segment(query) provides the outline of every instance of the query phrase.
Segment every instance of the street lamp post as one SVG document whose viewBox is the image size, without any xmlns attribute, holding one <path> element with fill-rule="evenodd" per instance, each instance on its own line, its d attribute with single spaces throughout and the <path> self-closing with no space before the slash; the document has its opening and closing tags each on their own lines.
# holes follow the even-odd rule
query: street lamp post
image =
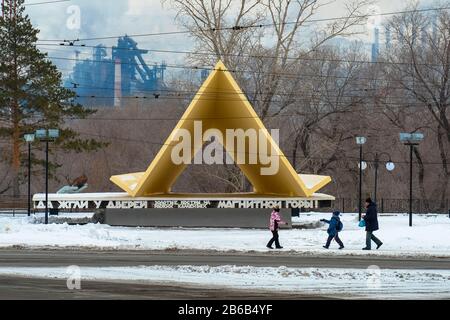
<svg viewBox="0 0 450 320">
<path fill-rule="evenodd" d="M 376 153 L 374 154 L 370 152 L 369 152 L 364 155 L 367 156 L 372 155 L 374 159 L 373 163 L 374 163 L 375 174 L 374 181 L 374 189 L 373 198 L 375 203 L 377 203 L 377 199 L 378 179 L 378 174 L 379 164 L 382 156 L 386 155 L 389 159 L 386 163 L 386 169 L 389 171 L 393 171 L 395 168 L 395 164 L 393 163 L 389 154 L 384 152 L 380 153 Z M 366 161 L 363 161 L 363 164 L 362 167 L 364 171 L 367 166 Z"/>
<path fill-rule="evenodd" d="M 357 137 L 356 140 L 357 146 L 358 144 L 360 148 L 360 152 L 359 171 L 359 198 L 358 200 L 359 220 L 361 220 L 362 214 L 362 182 L 363 162 L 363 146 L 366 142 L 368 140 L 364 137 Z"/>
<path fill-rule="evenodd" d="M 48 188 L 49 180 L 48 175 L 49 177 L 49 142 L 54 142 L 59 136 L 59 130 L 55 129 L 48 129 L 50 130 L 43 129 L 39 129 L 41 130 L 37 130 L 35 134 L 37 139 L 41 141 L 46 143 L 46 154 L 45 181 L 45 224 L 48 224 L 49 209 L 48 206 Z"/>
<path fill-rule="evenodd" d="M 374 168 L 375 166 L 375 173 L 374 190 L 374 202 L 377 203 L 377 190 L 378 184 L 377 186 L 378 179 L 378 175 L 379 161 L 378 154 L 376 154 L 375 157 Z"/>
<path fill-rule="evenodd" d="M 28 148 L 28 200 L 27 198 L 28 206 L 28 216 L 31 216 L 31 145 L 34 141 L 35 139 L 35 135 L 33 134 L 25 134 L 23 139 L 27 142 Z"/>
<path fill-rule="evenodd" d="M 409 209 L 409 226 L 412 227 L 412 208 L 413 188 L 412 190 L 413 184 L 413 152 L 416 145 L 417 147 L 424 138 L 424 135 L 421 133 L 401 133 L 400 136 L 400 141 L 404 143 L 404 145 L 409 146 L 410 148 L 410 176 Z"/>
</svg>

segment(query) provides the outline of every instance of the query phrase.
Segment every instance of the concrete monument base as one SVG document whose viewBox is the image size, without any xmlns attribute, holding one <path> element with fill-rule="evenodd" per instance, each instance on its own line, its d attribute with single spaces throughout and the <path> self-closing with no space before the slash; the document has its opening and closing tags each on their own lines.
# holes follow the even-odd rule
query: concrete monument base
<svg viewBox="0 0 450 320">
<path fill-rule="evenodd" d="M 96 212 L 96 222 L 104 223 L 112 226 L 147 227 L 180 227 L 193 228 L 197 227 L 224 228 L 267 228 L 271 211 L 274 206 L 280 207 L 283 219 L 291 225 L 292 210 L 299 209 L 310 209 L 326 207 L 330 207 L 334 197 L 323 194 L 315 194 L 310 198 L 287 197 L 273 197 L 250 194 L 228 195 L 213 194 L 195 195 L 183 195 L 177 194 L 159 197 L 146 197 L 134 198 L 125 193 L 90 193 L 85 194 L 48 194 L 48 207 L 53 213 L 64 212 L 79 212 L 87 211 Z M 36 194 L 33 198 L 35 211 L 44 211 L 46 206 L 45 199 L 45 194 Z"/>
<path fill-rule="evenodd" d="M 113 226 L 140 227 L 174 227 L 199 228 L 203 227 L 210 228 L 255 228 L 268 229 L 271 210 L 265 209 L 100 209 L 103 215 L 103 223 Z M 287 228 L 292 228 L 291 210 L 285 209 L 280 212 L 283 220 L 289 224 Z M 281 227 L 286 228 L 286 226 Z"/>
</svg>

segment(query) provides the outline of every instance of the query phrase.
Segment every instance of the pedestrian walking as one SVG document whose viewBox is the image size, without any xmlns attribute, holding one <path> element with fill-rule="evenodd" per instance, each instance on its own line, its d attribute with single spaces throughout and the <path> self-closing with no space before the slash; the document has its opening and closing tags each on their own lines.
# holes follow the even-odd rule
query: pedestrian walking
<svg viewBox="0 0 450 320">
<path fill-rule="evenodd" d="M 272 249 L 274 248 L 272 247 L 273 243 L 275 243 L 276 249 L 280 249 L 284 248 L 280 245 L 279 239 L 278 228 L 279 230 L 279 225 L 282 224 L 288 225 L 288 223 L 283 221 L 280 216 L 279 211 L 280 213 L 280 209 L 279 207 L 275 207 L 272 212 L 271 214 L 269 226 L 270 230 L 271 231 L 273 236 L 271 240 L 267 243 L 267 248 Z"/>
<path fill-rule="evenodd" d="M 325 249 L 329 249 L 329 247 L 333 239 L 339 244 L 339 248 L 340 250 L 344 249 L 344 245 L 340 238 L 339 237 L 339 233 L 343 228 L 343 224 L 340 219 L 340 212 L 338 211 L 334 211 L 331 219 L 330 220 L 322 219 L 320 221 L 330 224 L 327 230 L 328 235 L 329 235 L 326 243 L 324 247 Z"/>
<path fill-rule="evenodd" d="M 366 212 L 363 218 L 365 222 L 366 230 L 366 247 L 361 250 L 371 250 L 371 242 L 374 241 L 377 246 L 376 249 L 379 249 L 383 244 L 380 239 L 379 239 L 372 233 L 379 230 L 378 216 L 377 207 L 375 203 L 373 202 L 371 198 L 367 198 L 365 202 Z"/>
</svg>

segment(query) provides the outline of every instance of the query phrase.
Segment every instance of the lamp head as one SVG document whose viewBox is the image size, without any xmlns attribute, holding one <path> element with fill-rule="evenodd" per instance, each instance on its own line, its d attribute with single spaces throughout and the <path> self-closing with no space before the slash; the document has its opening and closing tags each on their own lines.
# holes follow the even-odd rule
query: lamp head
<svg viewBox="0 0 450 320">
<path fill-rule="evenodd" d="M 26 134 L 24 135 L 24 139 L 27 143 L 31 143 L 34 142 L 35 138 L 35 135 L 33 134 Z"/>
<path fill-rule="evenodd" d="M 368 140 L 364 137 L 356 137 L 356 143 L 359 145 L 364 145 L 367 141 Z"/>
<path fill-rule="evenodd" d="M 367 162 L 363 161 L 360 163 L 362 164 L 358 163 L 358 168 L 361 168 L 363 171 L 366 170 L 368 165 L 367 166 Z"/>
<path fill-rule="evenodd" d="M 35 133 L 35 137 L 38 139 L 46 139 L 47 137 L 47 130 L 45 129 L 37 129 Z"/>
<path fill-rule="evenodd" d="M 395 168 L 395 164 L 391 161 L 390 161 L 386 163 L 386 169 L 389 171 L 393 171 Z"/>
<path fill-rule="evenodd" d="M 424 140 L 424 134 L 420 133 L 400 133 L 400 141 L 406 144 L 417 144 Z"/>
<path fill-rule="evenodd" d="M 58 129 L 50 129 L 49 128 L 48 133 L 49 138 L 54 139 L 55 139 L 59 138 L 60 134 Z"/>
</svg>

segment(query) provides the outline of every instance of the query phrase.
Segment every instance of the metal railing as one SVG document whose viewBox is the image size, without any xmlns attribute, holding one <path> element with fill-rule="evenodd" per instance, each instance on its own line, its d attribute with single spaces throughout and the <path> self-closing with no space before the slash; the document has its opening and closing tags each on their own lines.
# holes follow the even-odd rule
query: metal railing
<svg viewBox="0 0 450 320">
<path fill-rule="evenodd" d="M 0 196 L 0 214 L 13 214 L 11 215 L 20 214 L 26 214 L 28 210 L 28 207 L 27 196 L 14 197 L 10 196 Z"/>
<path fill-rule="evenodd" d="M 450 207 L 450 199 L 444 200 L 413 199 L 412 204 L 413 212 L 425 214 L 428 213 L 439 213 L 448 214 Z M 379 213 L 407 213 L 409 210 L 409 199 L 402 199 L 380 198 L 377 204 Z M 334 201 L 331 208 L 322 208 L 325 209 L 337 209 L 343 212 L 358 212 L 358 199 L 346 198 L 339 198 Z"/>
</svg>

